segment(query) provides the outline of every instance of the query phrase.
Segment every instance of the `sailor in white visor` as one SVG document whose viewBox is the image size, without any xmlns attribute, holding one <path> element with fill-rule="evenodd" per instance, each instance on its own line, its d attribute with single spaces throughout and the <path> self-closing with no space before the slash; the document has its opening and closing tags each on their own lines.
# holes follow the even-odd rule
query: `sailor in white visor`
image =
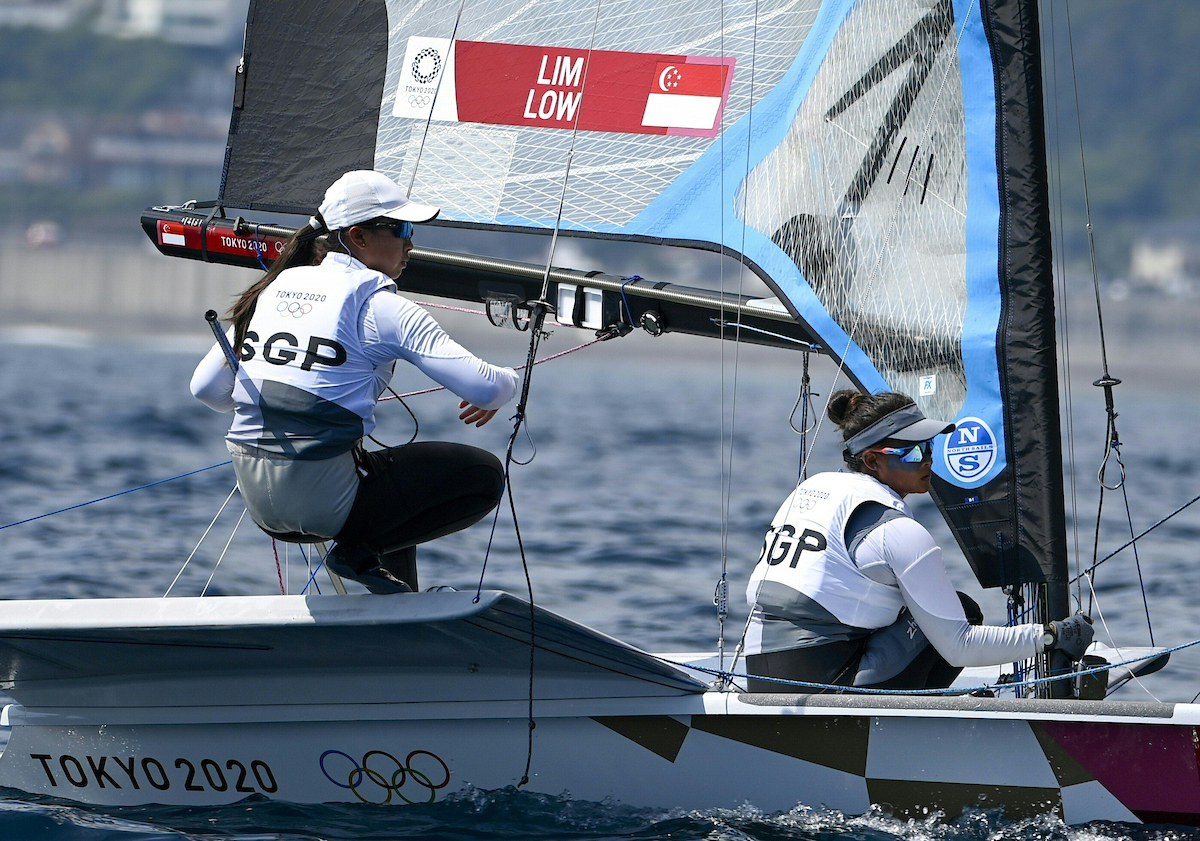
<svg viewBox="0 0 1200 841">
<path fill-rule="evenodd" d="M 191 383 L 193 394 L 212 408 L 235 415 L 227 439 L 243 499 L 254 521 L 272 536 L 291 541 L 338 540 L 327 562 L 332 571 L 363 583 L 373 594 L 417 590 L 415 545 L 473 524 L 496 506 L 503 488 L 503 466 L 490 452 L 460 444 L 428 441 L 366 452 L 361 443 L 375 426 L 374 406 L 391 379 L 396 359 L 409 362 L 461 398 L 459 418 L 480 427 L 517 393 L 515 372 L 486 363 L 452 340 L 425 310 L 397 294 L 396 279 L 407 266 L 416 224 L 434 219 L 440 210 L 414 201 L 381 172 L 349 171 L 329 187 L 317 212 L 291 239 L 265 275 L 245 291 L 230 311 L 232 343 L 240 362 L 236 376 L 218 345 L 199 363 Z"/>
<path fill-rule="evenodd" d="M 955 424 L 927 419 L 909 396 L 896 393 L 864 394 L 848 389 L 832 396 L 827 415 L 842 431 L 847 472 L 817 474 L 798 486 L 777 512 L 746 591 L 752 613 L 746 641 L 747 667 L 751 675 L 823 684 L 894 689 L 943 688 L 949 686 L 965 666 L 991 665 L 1026 659 L 1054 647 L 1079 660 L 1092 639 L 1092 629 L 1085 617 L 1075 616 L 1046 625 L 986 626 L 978 604 L 951 586 L 939 548 L 928 531 L 914 519 L 904 497 L 930 491 L 934 437 L 955 430 Z M 791 687 L 752 677 L 748 689 L 763 692 L 798 691 Z"/>
</svg>

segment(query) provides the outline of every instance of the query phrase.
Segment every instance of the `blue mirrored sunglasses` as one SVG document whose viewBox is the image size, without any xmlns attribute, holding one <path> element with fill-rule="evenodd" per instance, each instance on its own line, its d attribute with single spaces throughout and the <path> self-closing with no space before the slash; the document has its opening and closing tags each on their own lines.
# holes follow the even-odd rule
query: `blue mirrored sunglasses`
<svg viewBox="0 0 1200 841">
<path fill-rule="evenodd" d="M 369 226 L 374 229 L 386 229 L 391 231 L 396 238 L 407 239 L 412 240 L 414 232 L 414 223 L 407 221 L 394 221 L 374 224 Z"/>
<path fill-rule="evenodd" d="M 896 456 L 904 463 L 913 464 L 920 463 L 926 460 L 932 460 L 933 448 L 933 439 L 916 443 L 903 447 L 883 447 L 872 450 L 882 454 Z"/>
</svg>

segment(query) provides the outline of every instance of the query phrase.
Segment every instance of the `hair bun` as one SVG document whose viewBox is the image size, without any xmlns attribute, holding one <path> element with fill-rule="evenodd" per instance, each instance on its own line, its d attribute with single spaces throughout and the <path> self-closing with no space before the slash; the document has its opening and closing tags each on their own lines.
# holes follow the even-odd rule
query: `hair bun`
<svg viewBox="0 0 1200 841">
<path fill-rule="evenodd" d="M 827 407 L 827 417 L 841 428 L 848 418 L 854 411 L 863 398 L 862 394 L 854 389 L 845 389 L 832 394 Z"/>
</svg>

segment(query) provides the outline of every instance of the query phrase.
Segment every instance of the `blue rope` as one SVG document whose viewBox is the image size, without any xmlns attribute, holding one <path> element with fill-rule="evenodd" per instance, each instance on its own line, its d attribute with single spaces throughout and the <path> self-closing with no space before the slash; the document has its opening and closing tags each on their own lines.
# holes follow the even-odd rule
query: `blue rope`
<svg viewBox="0 0 1200 841">
<path fill-rule="evenodd" d="M 1200 638 L 1190 642 L 1160 650 L 1150 657 L 1139 657 L 1116 663 L 1110 663 L 1064 674 L 997 685 L 985 684 L 975 687 L 957 687 L 933 689 L 879 689 L 864 687 L 844 686 L 792 680 L 722 670 L 674 661 L 664 657 L 654 656 L 661 662 L 678 667 L 708 674 L 721 678 L 723 683 L 731 683 L 733 678 L 753 679 L 783 685 L 851 694 L 880 695 L 960 695 L 986 690 L 1000 691 L 1081 677 L 1171 654 L 1200 644 Z"/>
<path fill-rule="evenodd" d="M 633 320 L 633 314 L 626 297 L 625 288 L 629 283 L 639 280 L 644 280 L 641 276 L 635 274 L 624 279 L 621 285 L 620 290 L 622 301 L 625 307 L 626 315 L 629 320 L 630 327 L 635 326 Z"/>
<path fill-rule="evenodd" d="M 0 526 L 0 530 L 5 529 L 83 507 L 130 493 L 159 485 L 206 471 L 232 464 L 231 460 L 163 479 L 88 501 Z"/>
<path fill-rule="evenodd" d="M 300 595 L 305 595 L 310 585 L 316 588 L 318 594 L 322 594 L 318 583 L 316 583 L 315 579 L 325 562 L 326 557 L 320 557 L 319 553 L 313 552 L 320 558 L 320 562 L 311 572 L 309 578 L 301 592 Z M 304 544 L 297 544 L 302 556 L 306 562 L 306 566 L 309 566 L 309 559 L 304 549 Z"/>
<path fill-rule="evenodd" d="M 1073 584 L 1093 571 L 1106 561 L 1111 559 L 1124 550 L 1135 544 L 1136 541 L 1141 539 L 1160 526 L 1195 503 L 1200 502 L 1200 495 L 1198 495 L 1152 525 L 1136 536 L 1094 563 L 1082 572 L 1072 578 L 1069 583 Z"/>
<path fill-rule="evenodd" d="M 262 255 L 262 251 L 254 247 L 255 255 L 263 271 L 266 272 L 270 270 Z M 255 242 L 259 245 L 264 245 L 259 234 L 260 223 L 255 224 L 255 225 Z"/>
</svg>

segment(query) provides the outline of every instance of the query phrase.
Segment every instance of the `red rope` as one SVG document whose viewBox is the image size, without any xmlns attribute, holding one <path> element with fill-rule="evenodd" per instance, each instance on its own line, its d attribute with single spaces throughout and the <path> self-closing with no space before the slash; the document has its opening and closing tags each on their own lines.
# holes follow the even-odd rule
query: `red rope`
<svg viewBox="0 0 1200 841">
<path fill-rule="evenodd" d="M 582 344 L 535 361 L 535 365 L 554 360 L 612 338 L 612 334 L 606 334 Z M 380 397 L 378 402 L 383 402 L 389 400 L 401 399 L 445 390 L 445 385 L 406 393 L 396 396 L 390 396 Z M 513 369 L 517 371 L 525 370 L 525 364 Z"/>
<path fill-rule="evenodd" d="M 481 315 L 486 315 L 485 311 L 429 302 L 419 301 L 413 301 L 419 306 L 446 310 Z"/>
<path fill-rule="evenodd" d="M 286 588 L 284 584 L 281 566 L 277 548 L 276 540 L 272 537 L 272 544 L 281 594 L 286 595 Z"/>
</svg>

